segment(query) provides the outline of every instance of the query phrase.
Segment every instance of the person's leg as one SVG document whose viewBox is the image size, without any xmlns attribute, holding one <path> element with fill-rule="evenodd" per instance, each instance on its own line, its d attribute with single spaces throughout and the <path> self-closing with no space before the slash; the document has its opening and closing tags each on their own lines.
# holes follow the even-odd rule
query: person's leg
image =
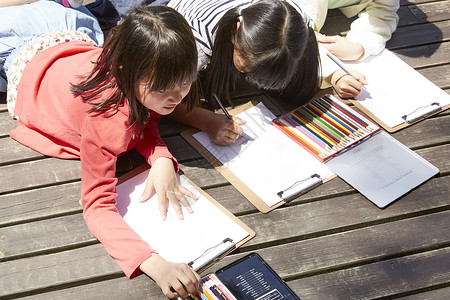
<svg viewBox="0 0 450 300">
<path fill-rule="evenodd" d="M 98 0 L 94 2 L 87 5 L 86 6 L 93 15 L 99 20 L 100 24 L 104 30 L 108 30 L 115 26 L 119 24 L 122 16 L 127 14 L 130 9 L 138 5 L 165 5 L 171 0 Z"/>
<path fill-rule="evenodd" d="M 43 34 L 54 31 L 70 30 L 74 30 L 82 32 L 86 34 L 95 41 L 97 45 L 102 46 L 104 40 L 103 33 L 96 18 L 83 6 L 76 9 L 68 8 L 52 1 L 39 1 L 30 4 L 0 8 L 0 38 L 0 76 L 2 79 L 0 83 L 0 91 L 6 91 L 6 85 L 4 84 L 7 80 L 8 71 L 23 47 L 34 38 Z"/>
</svg>

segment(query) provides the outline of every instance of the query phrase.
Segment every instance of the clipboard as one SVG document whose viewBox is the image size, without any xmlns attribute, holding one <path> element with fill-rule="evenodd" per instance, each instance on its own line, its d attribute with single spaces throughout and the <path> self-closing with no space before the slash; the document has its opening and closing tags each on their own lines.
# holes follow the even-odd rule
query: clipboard
<svg viewBox="0 0 450 300">
<path fill-rule="evenodd" d="M 327 94 L 277 118 L 273 121 L 279 129 L 301 146 L 310 152 L 312 156 L 324 163 L 335 173 L 380 208 L 385 207 L 403 195 L 437 174 L 440 170 L 383 131 L 376 125 L 331 94 Z"/>
<path fill-rule="evenodd" d="M 363 112 L 370 118 L 382 127 L 389 133 L 393 133 L 414 124 L 419 122 L 427 118 L 437 114 L 445 110 L 450 108 L 450 105 L 446 105 L 441 107 L 438 102 L 430 102 L 430 104 L 421 107 L 417 107 L 417 109 L 412 111 L 408 114 L 402 115 L 402 117 L 405 121 L 399 125 L 391 127 L 385 123 L 379 118 L 369 110 L 365 107 L 357 100 L 349 99 L 350 102 Z"/>
<path fill-rule="evenodd" d="M 369 84 L 367 85 L 355 99 L 349 99 L 350 102 L 390 133 L 395 132 L 436 114 L 450 108 L 450 96 L 444 91 L 437 86 L 386 48 L 380 54 L 368 58 L 360 62 L 346 62 L 342 64 L 347 68 L 358 71 L 365 75 Z"/>
<path fill-rule="evenodd" d="M 237 300 L 274 299 L 300 300 L 300 298 L 261 256 L 254 251 L 212 273 L 203 276 L 201 280 L 202 290 L 200 294 L 194 295 L 198 299 L 210 299 Z M 193 296 L 189 299 L 196 299 Z"/>
<path fill-rule="evenodd" d="M 144 164 L 120 177 L 117 187 L 116 207 L 124 219 L 135 232 L 164 258 L 173 262 L 183 262 L 192 267 L 195 271 L 200 272 L 245 243 L 255 236 L 255 232 L 210 196 L 191 181 L 184 175 L 179 175 L 180 183 L 199 197 L 196 201 L 188 199 L 195 213 L 190 214 L 183 208 L 184 220 L 179 220 L 175 215 L 171 215 L 171 208 L 170 203 L 166 222 L 160 219 L 156 195 L 142 204 L 137 201 L 143 190 L 150 169 L 148 165 Z M 169 236 L 176 236 L 176 245 L 185 245 L 182 252 L 172 244 L 168 244 Z M 198 238 L 195 242 L 191 241 L 193 232 Z M 209 238 L 197 234 L 202 233 Z"/>
<path fill-rule="evenodd" d="M 265 172 L 270 172 L 274 173 L 274 177 L 284 176 L 286 168 L 278 168 L 270 163 L 263 165 L 264 159 L 250 166 L 254 170 L 250 175 L 254 177 L 254 180 L 248 181 L 243 174 L 230 169 L 230 166 L 225 165 L 217 156 L 212 153 L 212 149 L 200 142 L 194 137 L 201 132 L 193 128 L 182 131 L 181 136 L 195 149 L 223 176 L 245 197 L 262 213 L 267 213 L 274 209 L 287 203 L 321 184 L 330 180 L 335 177 L 334 173 L 325 166 L 319 162 L 312 162 L 320 167 L 320 172 L 316 172 L 314 167 L 309 171 L 299 176 L 295 174 L 290 176 L 286 174 L 286 178 L 275 178 L 282 182 L 271 191 L 257 191 L 258 185 L 265 186 L 269 186 L 274 185 L 274 181 L 263 178 Z M 299 147 L 281 132 L 272 125 L 272 119 L 276 116 L 265 116 L 270 124 L 259 124 L 254 126 L 264 126 L 262 130 L 267 129 L 270 125 L 270 133 L 277 135 L 273 141 L 278 143 L 282 142 L 284 146 L 274 150 L 268 149 L 264 149 L 265 155 L 274 158 L 272 161 L 281 165 L 292 164 L 291 160 L 285 162 L 289 156 L 298 157 L 309 156 L 309 154 L 300 147 Z M 268 112 L 268 109 L 261 103 L 250 102 L 230 110 L 230 114 L 237 115 L 254 110 L 255 114 L 250 117 L 260 118 L 260 111 Z M 241 162 L 250 163 L 247 158 L 238 158 L 231 160 L 237 164 Z M 244 135 L 251 120 L 244 117 L 247 121 L 246 128 L 244 128 Z M 269 138 L 262 134 L 259 138 L 264 139 Z M 270 203 L 263 197 L 270 197 Z M 244 152 L 241 150 L 235 150 L 235 152 Z M 206 134 L 205 139 L 209 139 Z M 263 154 L 261 150 L 259 154 Z"/>
</svg>

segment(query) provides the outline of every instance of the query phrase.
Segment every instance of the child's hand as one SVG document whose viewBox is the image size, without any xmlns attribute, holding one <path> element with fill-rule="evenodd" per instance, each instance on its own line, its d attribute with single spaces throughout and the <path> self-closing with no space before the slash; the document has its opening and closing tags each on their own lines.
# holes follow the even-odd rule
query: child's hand
<svg viewBox="0 0 450 300">
<path fill-rule="evenodd" d="M 159 255 L 155 253 L 149 258 L 141 264 L 140 269 L 154 280 L 168 298 L 175 298 L 179 296 L 185 298 L 187 298 L 189 294 L 195 294 L 199 291 L 200 276 L 187 265 L 182 263 L 173 263 L 167 261 Z"/>
<path fill-rule="evenodd" d="M 342 98 L 354 98 L 359 95 L 363 87 L 367 82 L 364 75 L 356 71 L 351 70 L 352 75 L 356 77 L 356 79 L 348 74 L 342 70 L 338 70 L 331 76 L 331 83 L 338 94 Z"/>
<path fill-rule="evenodd" d="M 351 61 L 359 60 L 358 59 L 363 56 L 364 52 L 364 48 L 359 44 L 354 43 L 343 37 L 339 36 L 327 36 L 320 34 L 316 34 L 317 39 L 329 52 L 337 57 L 342 60 Z"/>
<path fill-rule="evenodd" d="M 216 114 L 213 120 L 211 120 L 210 125 L 206 131 L 214 144 L 225 146 L 234 143 L 243 133 L 242 125 L 245 125 L 246 121 L 239 118 L 232 116 L 233 120 L 229 120 L 225 115 L 220 114 Z"/>
<path fill-rule="evenodd" d="M 186 208 L 189 213 L 194 213 L 185 195 L 195 200 L 198 198 L 194 194 L 184 187 L 180 185 L 171 159 L 165 157 L 161 157 L 155 160 L 149 172 L 144 192 L 139 200 L 141 202 L 145 202 L 156 193 L 158 201 L 161 219 L 166 221 L 168 207 L 170 202 L 174 209 L 179 219 L 184 219 L 180 203 Z"/>
</svg>

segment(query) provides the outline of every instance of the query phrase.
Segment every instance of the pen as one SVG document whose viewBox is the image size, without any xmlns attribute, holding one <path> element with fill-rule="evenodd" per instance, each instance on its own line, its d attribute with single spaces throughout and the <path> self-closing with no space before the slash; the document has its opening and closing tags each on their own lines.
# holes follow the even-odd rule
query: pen
<svg viewBox="0 0 450 300">
<path fill-rule="evenodd" d="M 222 103 L 216 94 L 213 95 L 213 96 L 226 116 L 228 119 L 232 120 L 232 117 L 231 116 L 223 105 Z"/>
</svg>

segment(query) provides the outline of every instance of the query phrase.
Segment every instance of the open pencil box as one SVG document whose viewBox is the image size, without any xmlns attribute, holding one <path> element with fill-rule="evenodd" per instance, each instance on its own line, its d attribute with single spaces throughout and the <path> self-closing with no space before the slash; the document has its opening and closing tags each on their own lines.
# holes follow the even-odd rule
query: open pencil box
<svg viewBox="0 0 450 300">
<path fill-rule="evenodd" d="M 208 274 L 202 277 L 201 286 L 202 292 L 196 295 L 190 296 L 190 299 L 199 300 L 240 300 L 273 299 L 279 299 L 298 300 L 300 299 L 292 290 L 258 253 L 251 253 L 221 268 L 214 273 Z"/>
<path fill-rule="evenodd" d="M 322 162 L 327 160 L 347 148 L 372 135 L 380 130 L 379 126 L 363 116 L 332 94 L 326 94 L 301 107 L 295 109 L 273 120 L 273 124 L 302 147 Z"/>
<path fill-rule="evenodd" d="M 274 119 L 272 123 L 294 141 L 323 163 L 333 172 L 352 186 L 378 207 L 383 208 L 438 173 L 438 169 L 407 147 L 385 132 L 376 124 L 356 111 L 333 95 L 327 94 L 305 105 Z M 317 176 L 313 174 L 310 180 L 321 180 Z"/>
</svg>

